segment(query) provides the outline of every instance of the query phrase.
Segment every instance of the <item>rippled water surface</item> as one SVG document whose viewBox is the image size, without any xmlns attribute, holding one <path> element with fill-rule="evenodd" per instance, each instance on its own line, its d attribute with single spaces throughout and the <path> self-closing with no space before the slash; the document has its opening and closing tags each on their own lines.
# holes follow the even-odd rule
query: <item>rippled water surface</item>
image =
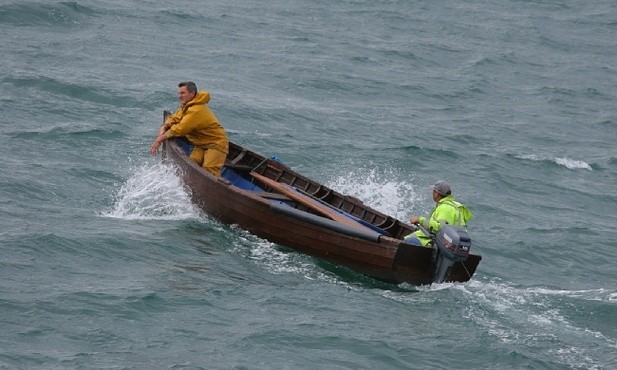
<svg viewBox="0 0 617 370">
<path fill-rule="evenodd" d="M 176 1 L 4 1 L 0 3 L 0 139 L 0 320 L 0 368 L 135 368 L 355 369 L 462 368 L 609 369 L 617 368 L 617 149 L 617 4 L 613 1 L 440 1 Z M 174 170 L 146 153 L 166 109 L 177 108 L 176 83 L 189 78 L 212 93 L 211 107 L 235 141 L 265 155 L 279 157 L 294 169 L 400 219 L 432 210 L 428 185 L 447 178 L 456 194 L 476 215 L 469 228 L 482 262 L 470 283 L 415 287 L 389 285 L 265 241 L 231 225 L 224 225 L 197 210 Z"/>
</svg>

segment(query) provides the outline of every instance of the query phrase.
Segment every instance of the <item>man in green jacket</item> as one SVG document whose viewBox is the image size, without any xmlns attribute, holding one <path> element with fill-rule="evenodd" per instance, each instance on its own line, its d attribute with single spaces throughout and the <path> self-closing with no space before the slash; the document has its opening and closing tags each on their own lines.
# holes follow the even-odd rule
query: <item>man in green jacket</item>
<svg viewBox="0 0 617 370">
<path fill-rule="evenodd" d="M 466 206 L 454 200 L 454 196 L 452 195 L 450 185 L 445 181 L 441 180 L 436 182 L 432 189 L 432 199 L 436 202 L 436 206 L 428 218 L 413 215 L 410 219 L 412 224 L 422 226 L 431 233 L 437 233 L 441 228 L 443 224 L 448 224 L 454 226 L 466 226 L 468 221 L 472 219 L 473 215 Z M 430 247 L 429 242 L 432 240 L 420 229 L 406 236 L 405 241 L 409 243 Z"/>
</svg>

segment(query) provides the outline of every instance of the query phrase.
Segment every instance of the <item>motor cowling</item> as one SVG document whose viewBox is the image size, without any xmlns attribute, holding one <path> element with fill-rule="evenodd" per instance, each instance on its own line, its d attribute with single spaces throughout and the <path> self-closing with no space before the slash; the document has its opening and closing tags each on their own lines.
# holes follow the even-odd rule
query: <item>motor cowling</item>
<svg viewBox="0 0 617 370">
<path fill-rule="evenodd" d="M 434 282 L 442 283 L 448 275 L 453 265 L 457 262 L 465 261 L 468 257 L 471 246 L 471 239 L 467 231 L 462 227 L 452 226 L 446 224 L 441 227 L 434 240 L 434 258 L 436 266 L 434 278 Z"/>
</svg>

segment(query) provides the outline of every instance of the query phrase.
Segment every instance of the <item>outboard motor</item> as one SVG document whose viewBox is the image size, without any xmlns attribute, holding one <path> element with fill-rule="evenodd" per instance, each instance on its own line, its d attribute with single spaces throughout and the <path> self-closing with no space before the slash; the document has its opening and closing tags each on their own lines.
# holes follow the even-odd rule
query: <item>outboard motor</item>
<svg viewBox="0 0 617 370">
<path fill-rule="evenodd" d="M 435 237 L 434 242 L 434 248 L 433 257 L 436 267 L 433 281 L 437 283 L 442 283 L 448 275 L 453 265 L 457 262 L 465 261 L 468 257 L 471 245 L 471 240 L 469 235 L 465 228 L 453 226 L 445 224 L 441 228 Z"/>
</svg>

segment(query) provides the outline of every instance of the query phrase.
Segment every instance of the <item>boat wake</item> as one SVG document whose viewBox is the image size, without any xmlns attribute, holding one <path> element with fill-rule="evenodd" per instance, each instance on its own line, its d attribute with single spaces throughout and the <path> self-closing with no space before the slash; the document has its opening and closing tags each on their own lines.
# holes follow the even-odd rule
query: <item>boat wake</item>
<svg viewBox="0 0 617 370">
<path fill-rule="evenodd" d="M 185 188 L 181 180 L 174 172 L 174 168 L 170 165 L 158 162 L 141 164 L 131 171 L 132 174 L 120 188 L 115 198 L 113 209 L 100 213 L 104 217 L 132 220 L 170 220 L 199 219 L 203 213 L 191 202 L 189 190 Z"/>
<path fill-rule="evenodd" d="M 230 226 L 237 231 L 239 237 L 235 243 L 232 252 L 243 256 L 253 261 L 262 266 L 270 273 L 276 275 L 284 275 L 289 274 L 302 276 L 309 280 L 315 280 L 338 284 L 344 284 L 344 282 L 335 275 L 329 273 L 318 266 L 313 258 L 305 255 L 284 250 L 275 244 L 251 234 L 235 225 Z"/>
<path fill-rule="evenodd" d="M 606 326 L 606 319 L 614 309 L 617 302 L 617 290 L 604 288 L 576 290 L 553 289 L 542 287 L 524 287 L 497 280 L 472 280 L 466 283 L 446 283 L 415 287 L 414 294 L 408 292 L 392 290 L 384 290 L 380 293 L 384 298 L 412 305 L 417 309 L 431 311 L 436 301 L 455 302 L 462 318 L 471 321 L 473 325 L 483 331 L 485 336 L 503 343 L 514 353 L 570 368 L 600 369 L 605 367 L 602 358 L 613 358 L 613 354 L 617 349 L 617 341 Z M 596 343 L 595 349 L 591 350 L 580 343 Z M 584 312 L 580 312 L 580 306 L 585 307 Z M 444 295 L 451 295 L 446 299 L 442 299 Z"/>
<path fill-rule="evenodd" d="M 617 341 L 604 331 L 603 316 L 583 315 L 572 307 L 586 306 L 588 312 L 604 312 L 612 310 L 617 301 L 617 291 L 603 288 L 582 290 L 559 290 L 541 287 L 518 287 L 511 284 L 497 281 L 484 282 L 472 280 L 467 284 L 453 284 L 452 288 L 466 296 L 468 300 L 467 317 L 475 322 L 477 326 L 484 328 L 489 335 L 508 345 L 519 347 L 517 351 L 522 352 L 537 350 L 545 351 L 549 348 L 558 348 L 545 353 L 552 361 L 577 368 L 602 368 L 601 364 L 596 361 L 597 354 L 588 352 L 580 343 L 594 342 L 610 352 L 617 350 Z M 560 342 L 560 346 L 555 346 L 554 342 Z"/>
</svg>

